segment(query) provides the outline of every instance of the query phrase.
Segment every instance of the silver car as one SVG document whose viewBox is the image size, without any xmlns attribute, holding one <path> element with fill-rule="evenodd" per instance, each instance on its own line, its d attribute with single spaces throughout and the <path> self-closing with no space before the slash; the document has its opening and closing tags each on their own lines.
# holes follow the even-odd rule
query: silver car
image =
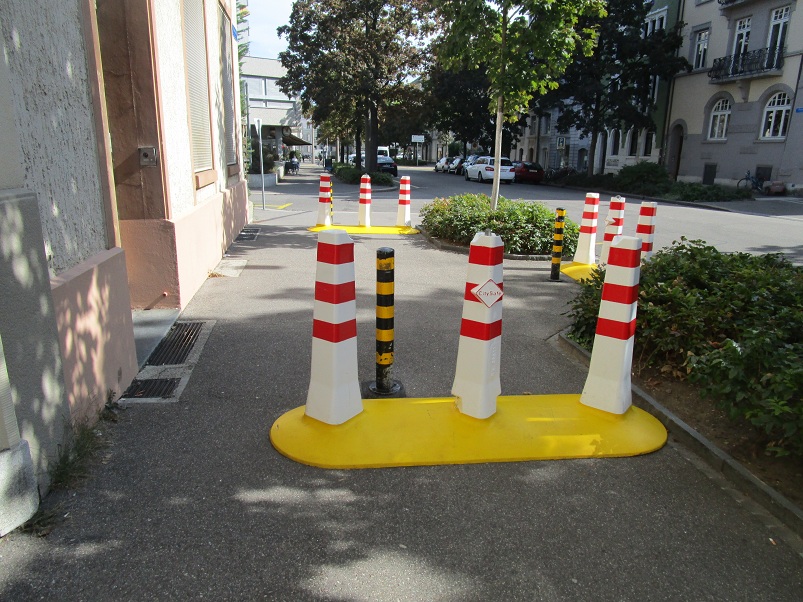
<svg viewBox="0 0 803 602">
<path fill-rule="evenodd" d="M 487 181 L 492 181 L 494 176 L 495 164 L 494 158 L 489 156 L 481 156 L 471 165 L 466 166 L 464 170 L 466 180 L 475 180 L 480 183 Z M 500 161 L 500 181 L 508 184 L 512 184 L 515 177 L 513 165 L 510 159 L 503 157 Z"/>
</svg>

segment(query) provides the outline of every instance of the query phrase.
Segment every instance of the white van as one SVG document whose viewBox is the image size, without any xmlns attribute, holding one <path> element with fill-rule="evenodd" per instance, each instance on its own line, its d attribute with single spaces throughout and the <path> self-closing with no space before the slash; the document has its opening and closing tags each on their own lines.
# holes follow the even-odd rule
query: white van
<svg viewBox="0 0 803 602">
<path fill-rule="evenodd" d="M 378 146 L 377 149 L 377 155 L 386 156 L 390 156 L 389 150 L 389 146 Z"/>
</svg>

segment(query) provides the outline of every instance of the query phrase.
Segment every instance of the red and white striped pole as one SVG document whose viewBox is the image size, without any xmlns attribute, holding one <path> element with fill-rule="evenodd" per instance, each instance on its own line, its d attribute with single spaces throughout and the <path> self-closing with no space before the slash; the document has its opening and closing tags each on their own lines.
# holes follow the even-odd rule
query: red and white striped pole
<svg viewBox="0 0 803 602">
<path fill-rule="evenodd" d="M 311 374 L 305 411 L 306 415 L 331 425 L 341 424 L 363 411 L 363 407 L 358 377 L 354 251 L 354 242 L 344 230 L 334 229 L 320 232 L 318 240 L 313 329 Z"/>
<path fill-rule="evenodd" d="M 595 264 L 596 258 L 595 253 L 599 206 L 599 193 L 587 193 L 586 196 L 576 251 L 574 255 L 573 261 L 578 263 L 589 264 Z"/>
<path fill-rule="evenodd" d="M 615 238 L 611 246 L 603 284 L 602 295 L 588 375 L 580 400 L 585 405 L 616 414 L 623 414 L 631 406 L 631 373 L 640 273 L 640 257 L 642 242 L 640 238 L 621 236 Z"/>
<path fill-rule="evenodd" d="M 611 244 L 614 237 L 622 235 L 623 230 L 626 199 L 620 196 L 611 198 L 608 215 L 605 220 L 606 225 L 604 233 L 602 250 L 600 257 L 600 267 L 608 263 L 608 256 Z"/>
<path fill-rule="evenodd" d="M 331 190 L 332 186 L 331 179 L 331 175 L 327 174 L 321 174 L 319 186 L 319 206 L 317 220 L 317 226 L 332 226 L 331 205 Z"/>
<path fill-rule="evenodd" d="M 496 412 L 497 397 L 501 394 L 500 370 L 503 281 L 503 243 L 501 237 L 486 230 L 486 233 L 477 233 L 471 243 L 470 249 L 455 377 L 451 393 L 457 397 L 457 406 L 460 412 L 479 419 L 488 418 Z"/>
<path fill-rule="evenodd" d="M 400 180 L 400 187 L 396 225 L 399 227 L 411 226 L 411 180 L 409 176 L 403 176 Z"/>
<path fill-rule="evenodd" d="M 653 244 L 655 228 L 655 218 L 657 211 L 657 203 L 645 201 L 641 203 L 636 231 L 636 235 L 642 239 L 642 243 L 641 256 L 642 260 L 649 260 L 653 253 Z"/>
<path fill-rule="evenodd" d="M 363 174 L 361 178 L 359 204 L 359 213 L 358 218 L 359 226 L 370 227 L 371 225 L 370 215 L 371 209 L 371 177 L 367 174 Z"/>
</svg>

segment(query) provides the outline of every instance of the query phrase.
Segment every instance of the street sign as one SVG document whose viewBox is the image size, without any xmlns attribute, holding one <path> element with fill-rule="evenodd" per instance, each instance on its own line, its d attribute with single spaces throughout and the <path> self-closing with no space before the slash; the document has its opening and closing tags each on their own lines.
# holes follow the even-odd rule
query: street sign
<svg viewBox="0 0 803 602">
<path fill-rule="evenodd" d="M 424 143 L 425 139 L 424 135 L 412 135 L 411 138 L 411 142 L 414 143 Z"/>
<path fill-rule="evenodd" d="M 471 290 L 472 294 L 489 308 L 502 298 L 503 292 L 494 281 L 489 279 L 482 285 L 478 285 Z"/>
</svg>

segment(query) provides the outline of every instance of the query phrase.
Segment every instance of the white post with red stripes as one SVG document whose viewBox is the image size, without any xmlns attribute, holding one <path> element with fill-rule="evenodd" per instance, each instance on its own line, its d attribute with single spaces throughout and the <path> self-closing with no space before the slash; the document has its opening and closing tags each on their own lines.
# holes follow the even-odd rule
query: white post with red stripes
<svg viewBox="0 0 803 602">
<path fill-rule="evenodd" d="M 371 227 L 370 213 L 371 211 L 371 177 L 367 174 L 363 174 L 361 178 L 360 188 L 359 207 L 358 220 L 359 226 Z"/>
<path fill-rule="evenodd" d="M 332 226 L 331 207 L 331 192 L 332 188 L 331 179 L 331 175 L 327 174 L 321 174 L 319 186 L 319 206 L 317 220 L 317 226 Z"/>
<path fill-rule="evenodd" d="M 641 238 L 621 236 L 615 238 L 611 246 L 609 255 L 588 375 L 580 400 L 585 405 L 616 414 L 623 414 L 631 406 L 631 372 L 640 272 Z"/>
<path fill-rule="evenodd" d="M 341 424 L 360 413 L 363 407 L 358 377 L 354 253 L 354 242 L 343 229 L 320 231 L 317 248 L 317 262 L 314 306 L 311 374 L 305 411 L 306 415 L 331 425 Z"/>
<path fill-rule="evenodd" d="M 501 394 L 500 371 L 503 281 L 503 244 L 501 236 L 488 232 L 477 233 L 471 243 L 470 249 L 455 377 L 451 393 L 457 397 L 457 408 L 464 414 L 481 419 L 488 418 L 496 412 L 497 397 Z"/>
<path fill-rule="evenodd" d="M 606 225 L 604 233 L 602 250 L 600 257 L 600 267 L 608 263 L 608 258 L 610 247 L 614 237 L 622 235 L 623 231 L 625 206 L 626 204 L 626 199 L 620 196 L 611 198 L 608 213 L 605 220 Z"/>
<path fill-rule="evenodd" d="M 653 255 L 653 244 L 655 228 L 655 218 L 657 211 L 657 203 L 644 201 L 641 205 L 636 231 L 636 236 L 642 238 L 642 243 L 641 256 L 642 260 L 647 260 Z"/>
<path fill-rule="evenodd" d="M 599 204 L 599 193 L 587 193 L 582 217 L 577 246 L 573 259 L 574 262 L 586 264 L 595 264 L 596 237 L 598 220 Z"/>
<path fill-rule="evenodd" d="M 409 176 L 403 176 L 400 180 L 400 187 L 396 225 L 399 227 L 411 226 L 411 180 Z"/>
</svg>

